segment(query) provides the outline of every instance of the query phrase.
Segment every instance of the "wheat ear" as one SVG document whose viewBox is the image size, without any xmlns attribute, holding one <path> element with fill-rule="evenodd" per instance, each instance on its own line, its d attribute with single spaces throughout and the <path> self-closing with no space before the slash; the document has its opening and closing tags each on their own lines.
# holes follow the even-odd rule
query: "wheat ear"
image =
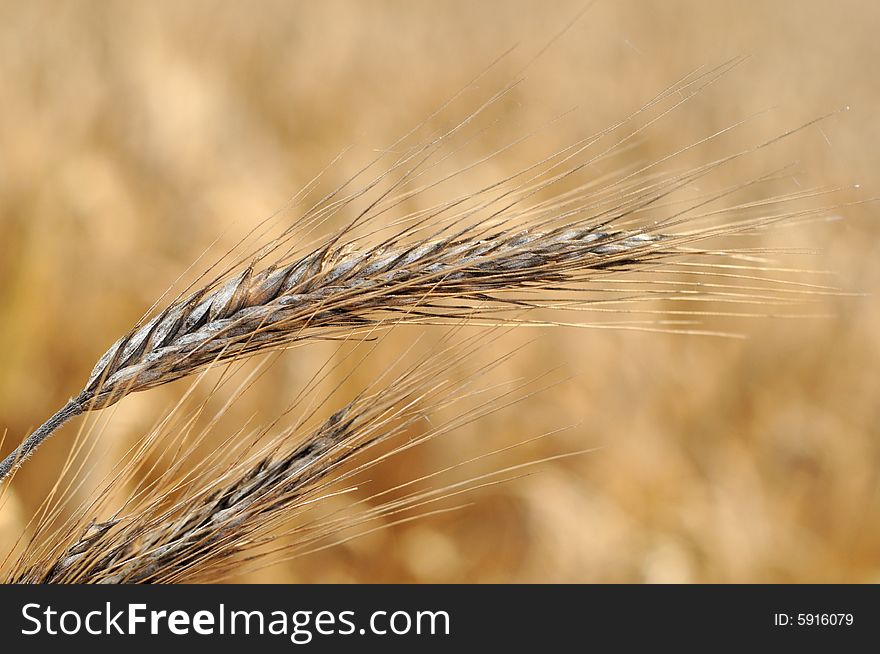
<svg viewBox="0 0 880 654">
<path fill-rule="evenodd" d="M 639 127 L 602 152 L 577 160 L 613 130 L 605 130 L 485 188 L 409 216 L 408 225 L 374 246 L 357 231 L 404 200 L 435 185 L 405 191 L 423 172 L 437 152 L 461 126 L 469 124 L 479 110 L 446 134 L 405 156 L 358 191 L 338 199 L 339 189 L 309 211 L 294 226 L 302 231 L 313 228 L 366 197 L 395 171 L 401 174 L 345 227 L 300 254 L 285 252 L 263 265 L 269 255 L 283 248 L 295 235 L 294 228 L 202 288 L 178 300 L 121 338 L 101 357 L 82 391 L 0 464 L 0 481 L 8 477 L 36 448 L 70 417 L 91 409 L 107 407 L 128 394 L 171 382 L 218 362 L 234 360 L 269 349 L 287 347 L 310 338 L 336 337 L 375 326 L 469 318 L 501 309 L 538 307 L 537 303 L 509 296 L 511 290 L 557 290 L 613 273 L 645 270 L 671 257 L 724 254 L 686 247 L 695 242 L 823 211 L 819 208 L 773 214 L 726 224 L 681 230 L 680 225 L 714 218 L 718 211 L 699 212 L 712 202 L 760 182 L 768 176 L 753 179 L 649 220 L 663 199 L 730 162 L 775 142 L 778 138 L 681 173 L 658 175 L 650 170 L 670 157 L 601 183 L 593 181 L 560 193 L 557 186 L 620 148 L 645 128 Z M 744 205 L 745 210 L 768 210 L 774 203 L 813 197 L 813 192 Z M 689 90 L 702 76 L 665 90 L 661 99 Z M 535 201 L 538 193 L 555 192 L 551 200 Z M 648 125 L 686 100 L 679 100 Z M 713 71 L 705 85 L 723 74 Z"/>
<path fill-rule="evenodd" d="M 466 361 L 471 369 L 488 336 L 485 330 L 475 337 L 441 347 L 397 375 L 389 371 L 306 435 L 298 435 L 296 425 L 273 434 L 260 446 L 261 439 L 232 439 L 227 464 L 202 462 L 181 477 L 178 464 L 163 473 L 160 483 L 124 512 L 117 508 L 109 520 L 84 522 L 99 509 L 93 504 L 82 507 L 80 520 L 50 536 L 44 546 L 28 547 L 9 571 L 9 583 L 158 583 L 220 580 L 237 568 L 235 555 L 251 551 L 280 524 L 311 509 L 343 482 L 403 450 L 414 447 L 500 407 L 499 398 L 514 402 L 523 395 L 515 388 L 503 393 L 476 388 L 475 381 L 510 355 L 479 366 L 463 379 L 454 382 L 448 373 Z M 300 538 L 292 549 L 302 550 L 342 530 L 376 518 L 436 502 L 452 494 L 439 487 L 430 491 L 417 491 L 375 507 L 357 519 L 323 519 L 297 527 Z M 98 503 L 109 497 L 113 486 L 138 467 L 138 456 L 98 494 Z M 162 439 L 185 439 L 175 428 L 164 428 L 147 438 L 157 444 Z M 423 420 L 437 409 L 455 407 L 453 420 Z M 377 444 L 402 439 L 390 452 L 374 454 Z M 463 408 L 463 399 L 488 393 L 476 407 Z M 412 434 L 417 423 L 430 426 L 417 435 Z M 461 489 L 474 486 L 478 479 L 456 485 Z M 497 471 L 489 477 L 501 477 L 505 471 Z"/>
</svg>

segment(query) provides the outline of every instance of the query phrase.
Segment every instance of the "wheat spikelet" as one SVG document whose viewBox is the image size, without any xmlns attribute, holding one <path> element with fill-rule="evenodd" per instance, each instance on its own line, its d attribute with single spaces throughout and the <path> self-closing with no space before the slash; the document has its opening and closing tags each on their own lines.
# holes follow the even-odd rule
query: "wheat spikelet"
<svg viewBox="0 0 880 654">
<path fill-rule="evenodd" d="M 158 516 L 136 515 L 123 522 L 119 519 L 91 524 L 48 570 L 32 569 L 9 581 L 15 582 L 58 583 L 70 582 L 133 583 L 187 580 L 189 576 L 206 578 L 229 556 L 244 548 L 250 534 L 268 522 L 271 513 L 281 507 L 292 513 L 309 485 L 315 483 L 332 469 L 333 461 L 342 461 L 354 451 L 344 448 L 362 426 L 355 423 L 360 417 L 352 406 L 339 410 L 317 430 L 306 438 L 304 444 L 282 457 L 265 457 L 251 466 L 241 466 L 229 484 L 205 497 L 198 495 Z"/>
<path fill-rule="evenodd" d="M 486 316 L 497 321 L 499 312 L 549 306 L 533 293 L 578 289 L 577 285 L 635 271 L 652 271 L 659 262 L 703 255 L 727 254 L 692 246 L 697 242 L 823 212 L 822 207 L 782 212 L 776 205 L 816 196 L 816 190 L 739 206 L 745 217 L 734 221 L 738 207 L 719 212 L 729 220 L 716 226 L 719 211 L 707 209 L 711 203 L 773 176 L 763 175 L 680 206 L 661 204 L 673 193 L 781 137 L 682 172 L 659 173 L 654 170 L 663 160 L 561 191 L 559 185 L 614 154 L 645 129 L 726 73 L 737 60 L 707 72 L 687 76 L 623 121 L 495 183 L 406 217 L 403 226 L 377 243 L 375 221 L 402 202 L 449 179 L 410 188 L 436 161 L 442 147 L 510 88 L 505 88 L 449 131 L 404 154 L 372 180 L 345 196 L 346 184 L 324 198 L 269 244 L 252 252 L 200 288 L 171 302 L 167 307 L 123 336 L 101 357 L 82 391 L 0 464 L 2 481 L 60 426 L 74 415 L 113 404 L 126 395 L 174 381 L 212 365 L 315 338 L 331 338 L 401 323 L 428 323 Z M 343 228 L 303 249 L 298 240 L 347 208 L 356 210 L 356 217 Z M 644 296 L 632 295 L 627 302 L 657 296 L 694 298 L 706 289 L 680 286 L 658 290 L 652 281 L 641 280 Z M 605 148 L 601 141 L 657 105 L 660 113 Z M 769 302 L 776 298 L 747 287 L 738 295 L 741 302 Z M 597 298 L 583 295 L 565 307 L 589 306 Z M 518 289 L 534 295 L 524 298 L 510 295 Z M 551 193 L 550 199 L 538 200 L 540 193 Z"/>
<path fill-rule="evenodd" d="M 133 333 L 118 341 L 99 361 L 78 401 L 82 404 L 94 400 L 97 406 L 105 406 L 121 389 L 132 393 L 185 376 L 206 365 L 308 338 L 319 331 L 324 336 L 338 330 L 396 322 L 395 314 L 403 314 L 403 320 L 455 316 L 453 311 L 438 304 L 444 298 L 488 300 L 487 292 L 566 281 L 587 271 L 627 265 L 638 257 L 647 262 L 657 251 L 649 248 L 661 239 L 651 235 L 599 232 L 588 229 L 561 229 L 554 232 L 493 233 L 482 239 L 454 238 L 430 241 L 403 250 L 386 248 L 359 253 L 319 252 L 282 268 L 256 274 L 250 269 L 206 297 L 200 293 L 176 304 Z"/>
<path fill-rule="evenodd" d="M 231 443 L 230 465 L 209 461 L 182 475 L 182 468 L 164 472 L 157 486 L 145 494 L 139 505 L 116 508 L 111 518 L 101 522 L 87 519 L 137 465 L 137 457 L 101 490 L 96 501 L 80 508 L 80 518 L 43 537 L 43 542 L 32 543 L 9 569 L 7 581 L 14 583 L 153 583 L 219 580 L 238 570 L 242 563 L 238 555 L 251 552 L 281 521 L 289 521 L 336 491 L 332 489 L 385 459 L 434 438 L 497 408 L 497 401 L 505 395 L 496 393 L 473 410 L 460 410 L 454 420 L 438 424 L 381 455 L 374 452 L 377 445 L 403 436 L 437 408 L 461 405 L 464 397 L 475 394 L 474 381 L 504 358 L 474 369 L 475 351 L 485 345 L 488 335 L 484 333 L 439 349 L 383 383 L 377 382 L 304 436 L 297 435 L 295 426 L 278 432 L 264 444 Z M 283 549 L 302 552 L 334 534 L 370 520 L 434 503 L 485 480 L 477 477 L 453 486 L 413 492 L 385 503 L 355 518 L 318 519 L 298 526 L 296 543 Z M 466 381 L 452 381 L 447 374 L 465 360 L 472 361 Z M 154 439 L 166 437 L 172 442 L 181 438 L 174 430 L 149 436 Z M 503 477 L 503 469 L 486 477 Z M 252 562 L 265 555 L 251 554 Z"/>
</svg>

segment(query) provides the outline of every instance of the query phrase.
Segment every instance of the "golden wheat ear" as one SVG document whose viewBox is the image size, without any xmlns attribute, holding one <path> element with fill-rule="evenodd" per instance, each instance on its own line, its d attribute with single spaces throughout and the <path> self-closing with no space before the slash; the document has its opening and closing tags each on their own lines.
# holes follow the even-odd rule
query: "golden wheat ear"
<svg viewBox="0 0 880 654">
<path fill-rule="evenodd" d="M 47 520 L 38 525 L 34 539 L 7 568 L 7 581 L 14 583 L 153 583 L 217 581 L 263 561 L 270 553 L 297 556 L 332 543 L 334 537 L 383 518 L 393 518 L 406 511 L 430 509 L 440 501 L 488 483 L 496 483 L 515 471 L 503 470 L 427 491 L 419 490 L 416 478 L 397 487 L 395 496 L 355 515 L 308 514 L 329 497 L 350 492 L 366 470 L 533 393 L 530 384 L 512 384 L 504 389 L 480 384 L 486 373 L 509 358 L 512 353 L 481 363 L 480 353 L 494 337 L 484 329 L 466 339 L 448 338 L 411 363 L 395 362 L 351 400 L 311 430 L 298 431 L 297 423 L 270 433 L 268 428 L 258 435 L 235 434 L 226 439 L 222 455 L 200 458 L 191 466 L 175 461 L 153 484 L 127 497 L 121 506 L 111 506 L 116 494 L 142 463 L 142 455 L 133 456 L 65 524 L 52 528 Z M 156 448 L 195 452 L 187 435 L 170 420 L 144 439 Z M 265 549 L 277 542 L 285 524 L 294 524 L 291 542 Z M 387 489 L 368 498 L 371 502 L 389 493 Z M 110 514 L 99 522 L 93 516 Z M 310 389 L 300 397 L 312 397 Z M 365 501 L 352 499 L 352 506 Z"/>
<path fill-rule="evenodd" d="M 48 437 L 74 415 L 111 405 L 127 395 L 186 377 L 209 366 L 314 339 L 345 337 L 369 329 L 404 323 L 438 323 L 482 319 L 505 323 L 505 312 L 552 306 L 555 292 L 570 292 L 564 308 L 628 310 L 625 304 L 659 298 L 693 300 L 722 294 L 708 284 L 663 285 L 670 273 L 657 266 L 706 256 L 709 262 L 738 255 L 735 249 L 702 248 L 701 242 L 826 212 L 825 206 L 786 211 L 783 205 L 820 196 L 816 190 L 768 198 L 718 210 L 712 204 L 773 178 L 776 173 L 754 177 L 704 197 L 671 201 L 671 197 L 727 165 L 779 140 L 774 139 L 693 168 L 669 172 L 657 171 L 674 157 L 739 126 L 728 127 L 656 161 L 596 179 L 588 177 L 589 166 L 608 159 L 726 73 L 738 59 L 713 69 L 687 76 L 622 121 L 481 188 L 415 212 L 391 225 L 391 234 L 379 238 L 381 218 L 403 202 L 469 172 L 485 158 L 439 180 L 413 187 L 416 181 L 435 166 L 445 146 L 508 89 L 504 89 L 450 130 L 413 148 L 352 192 L 335 191 L 310 208 L 277 238 L 256 250 L 203 286 L 179 298 L 123 336 L 100 358 L 82 391 L 0 463 L 0 481 L 8 477 Z M 356 216 L 337 231 L 301 247 L 290 244 L 347 209 Z M 779 296 L 729 283 L 741 304 L 771 302 Z M 610 285 L 639 272 L 655 276 L 636 278 L 627 293 Z"/>
</svg>

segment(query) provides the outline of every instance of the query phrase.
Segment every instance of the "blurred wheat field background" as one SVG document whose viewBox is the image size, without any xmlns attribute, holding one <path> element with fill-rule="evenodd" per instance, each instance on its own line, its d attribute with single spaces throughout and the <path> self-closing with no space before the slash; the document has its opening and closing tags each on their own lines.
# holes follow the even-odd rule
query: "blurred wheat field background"
<svg viewBox="0 0 880 654">
<path fill-rule="evenodd" d="M 361 161 L 417 124 L 512 45 L 520 46 L 494 69 L 492 79 L 510 81 L 583 5 L 577 2 L 264 2 L 0 2 L 0 391 L 0 428 L 8 429 L 2 455 L 81 387 L 98 356 L 140 316 L 216 238 L 227 249 L 314 177 L 345 147 L 354 146 L 326 175 L 330 189 L 352 175 Z M 709 327 L 738 330 L 746 339 L 570 328 L 510 333 L 486 346 L 499 355 L 530 340 L 491 380 L 529 379 L 557 369 L 559 384 L 370 471 L 373 491 L 555 429 L 570 428 L 475 466 L 472 473 L 587 448 L 593 452 L 537 466 L 529 476 L 474 491 L 458 510 L 384 528 L 331 548 L 238 577 L 236 581 L 321 582 L 877 582 L 880 578 L 879 336 L 876 202 L 841 208 L 842 218 L 789 226 L 766 237 L 768 243 L 817 252 L 784 262 L 834 273 L 817 279 L 854 293 L 815 297 L 808 310 L 825 318 L 708 319 Z M 514 153 L 473 174 L 489 180 L 619 120 L 688 72 L 744 54 L 751 58 L 644 137 L 625 154 L 633 161 L 652 161 L 752 114 L 773 107 L 744 133 L 755 142 L 847 105 L 852 108 L 747 161 L 763 168 L 798 161 L 789 185 L 859 187 L 844 195 L 849 201 L 877 195 L 880 164 L 880 88 L 871 66 L 880 56 L 880 7 L 870 1 L 740 3 L 632 0 L 597 3 L 536 61 L 467 154 L 450 162 L 459 166 L 565 114 Z M 338 343 L 314 343 L 283 354 L 218 427 L 218 436 L 250 416 L 272 421 L 323 362 L 340 358 Z M 0 512 L 0 552 L 16 540 L 57 479 L 77 428 L 70 424 L 19 471 Z M 188 387 L 182 382 L 128 397 L 115 408 L 90 465 L 100 474 L 147 431 Z M 389 354 L 407 348 L 422 330 L 428 346 L 442 334 L 409 327 L 395 330 L 382 346 Z M 369 361 L 348 378 L 339 395 L 357 392 L 376 372 Z M 699 157 L 720 156 L 736 146 L 728 143 L 704 151 Z"/>
</svg>

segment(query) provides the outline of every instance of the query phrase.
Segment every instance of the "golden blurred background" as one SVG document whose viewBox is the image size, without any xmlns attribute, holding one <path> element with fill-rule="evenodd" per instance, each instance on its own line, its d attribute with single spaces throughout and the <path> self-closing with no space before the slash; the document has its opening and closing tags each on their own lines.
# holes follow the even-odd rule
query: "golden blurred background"
<svg viewBox="0 0 880 654">
<path fill-rule="evenodd" d="M 493 79 L 510 80 L 584 6 L 582 2 L 352 1 L 308 2 L 3 2 L 0 8 L 0 428 L 8 431 L 2 455 L 81 387 L 96 360 L 217 237 L 227 246 L 280 206 L 348 145 L 368 153 L 394 142 L 511 46 L 519 47 L 493 69 Z M 588 448 L 591 453 L 539 466 L 528 476 L 473 492 L 460 510 L 383 529 L 309 556 L 271 566 L 236 580 L 303 582 L 880 582 L 880 374 L 880 315 L 873 295 L 880 289 L 876 202 L 842 209 L 844 220 L 791 226 L 781 241 L 818 252 L 801 265 L 833 272 L 834 285 L 861 293 L 819 299 L 820 318 L 746 321 L 743 340 L 573 328 L 511 336 L 504 347 L 536 339 L 498 372 L 498 378 L 527 378 L 559 366 L 571 379 L 370 472 L 374 489 L 561 427 L 574 426 L 471 471 Z M 877 196 L 880 165 L 880 86 L 873 66 L 880 58 L 880 4 L 869 0 L 732 2 L 685 0 L 607 0 L 596 4 L 528 68 L 485 152 L 574 107 L 542 140 L 563 146 L 624 116 L 693 69 L 749 54 L 750 59 L 631 150 L 632 159 L 653 159 L 764 108 L 774 108 L 762 124 L 775 134 L 846 105 L 852 108 L 794 136 L 783 148 L 804 185 L 861 186 L 861 197 Z M 0 514 L 0 547 L 13 542 L 55 482 L 79 422 L 65 428 L 19 472 Z M 284 354 L 229 418 L 231 422 L 254 413 L 270 421 L 337 346 L 321 342 Z M 118 406 L 102 438 L 106 461 L 139 439 L 186 388 L 178 383 L 129 397 Z M 357 166 L 346 158 L 326 174 L 331 188 Z M 503 161 L 487 172 L 490 178 L 515 169 Z M 352 392 L 372 374 L 367 367 L 351 381 Z M 390 344 L 410 342 L 414 329 L 393 337 Z"/>
</svg>

